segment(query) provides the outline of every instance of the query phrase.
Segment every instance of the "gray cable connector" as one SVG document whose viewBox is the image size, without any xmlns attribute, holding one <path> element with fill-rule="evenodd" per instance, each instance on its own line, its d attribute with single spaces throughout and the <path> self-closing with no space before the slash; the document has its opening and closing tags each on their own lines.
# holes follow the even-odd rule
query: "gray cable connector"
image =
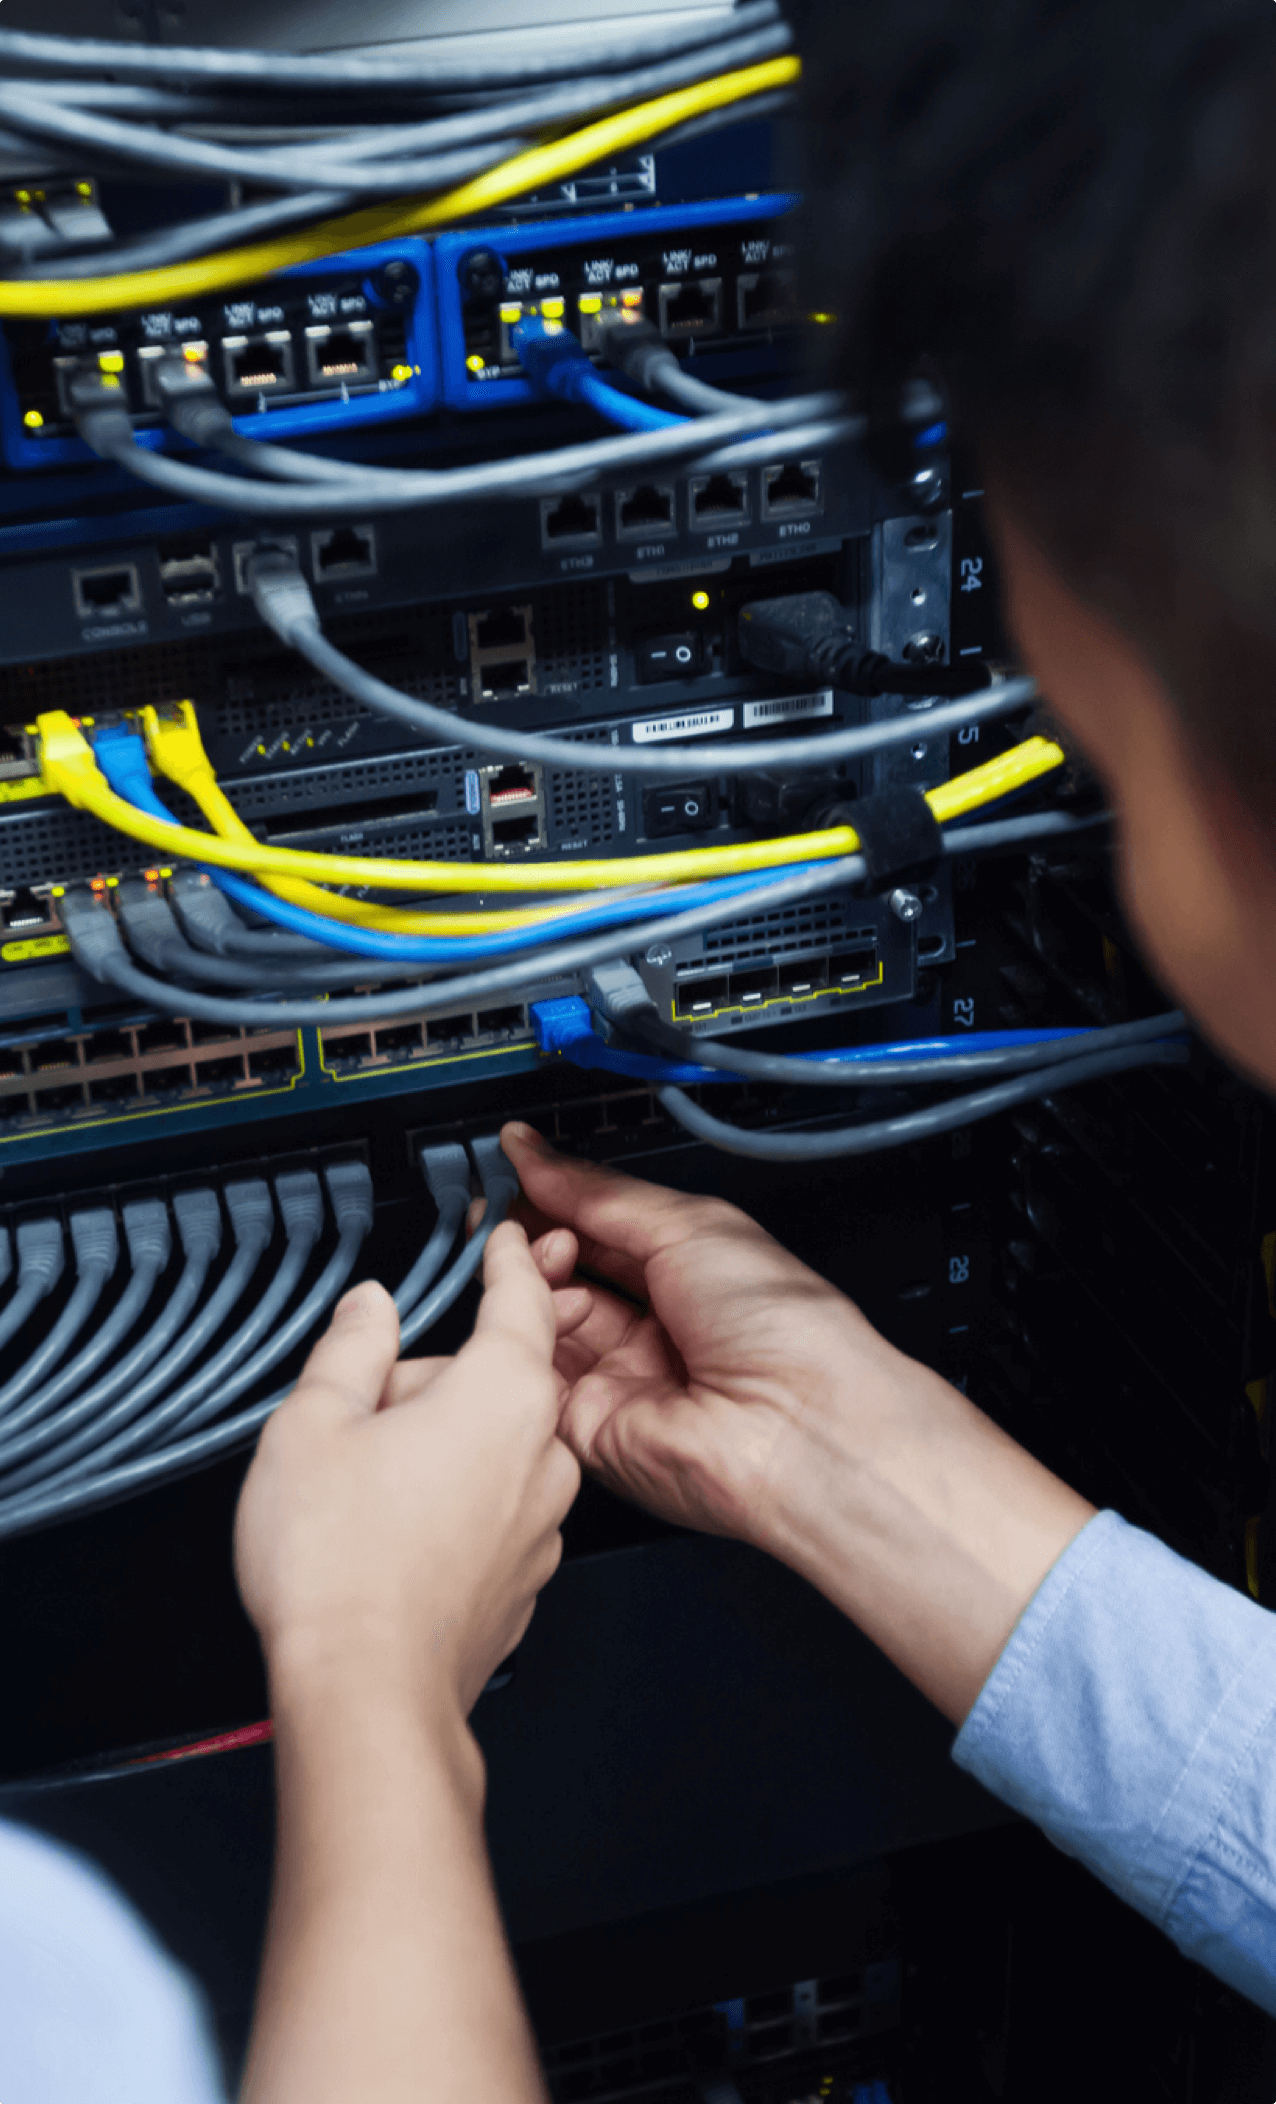
<svg viewBox="0 0 1276 2104">
<path fill-rule="evenodd" d="M 496 1209 L 503 1215 L 520 1191 L 517 1172 L 503 1151 L 498 1135 L 479 1135 L 469 1143 L 489 1208 Z"/>
<path fill-rule="evenodd" d="M 276 1198 L 289 1247 L 301 1243 L 313 1247 L 323 1228 L 323 1197 L 319 1179 L 313 1170 L 298 1170 L 279 1173 L 274 1180 Z"/>
<path fill-rule="evenodd" d="M 656 1005 L 637 971 L 625 962 L 610 962 L 594 967 L 586 976 L 586 996 L 590 1009 L 618 1027 L 623 1027 L 626 1017 L 637 1009 L 654 1009 Z"/>
<path fill-rule="evenodd" d="M 274 1232 L 274 1215 L 269 1188 L 263 1178 L 249 1178 L 226 1184 L 224 1193 L 227 1208 L 230 1215 L 237 1248 L 254 1247 L 260 1252 L 267 1246 Z"/>
<path fill-rule="evenodd" d="M 364 1236 L 371 1230 L 375 1209 L 375 1196 L 371 1176 L 365 1163 L 358 1160 L 345 1160 L 325 1164 L 323 1172 L 339 1233 L 344 1235 L 358 1227 Z"/>
<path fill-rule="evenodd" d="M 113 1274 L 119 1257 L 119 1231 L 114 1211 L 106 1207 L 93 1207 L 71 1214 L 70 1231 L 76 1260 L 77 1278 L 98 1271 L 104 1280 Z"/>
<path fill-rule="evenodd" d="M 429 1191 L 440 1211 L 444 1210 L 448 1194 L 462 1188 L 468 1201 L 471 1184 L 470 1161 L 463 1146 L 458 1143 L 442 1143 L 421 1148 L 421 1165 Z"/>
<path fill-rule="evenodd" d="M 135 1272 L 153 1265 L 157 1275 L 167 1266 L 172 1251 L 172 1238 L 168 1210 L 161 1199 L 130 1200 L 123 1208 L 124 1233 L 131 1264 Z"/>
<path fill-rule="evenodd" d="M 222 1238 L 222 1216 L 215 1192 L 207 1187 L 177 1191 L 172 1202 L 183 1252 L 187 1259 L 210 1265 L 220 1251 Z"/>
<path fill-rule="evenodd" d="M 65 1247 L 61 1222 L 53 1217 L 19 1222 L 17 1233 L 19 1288 L 30 1281 L 39 1288 L 37 1297 L 42 1298 L 50 1292 L 59 1281 L 65 1265 Z"/>
</svg>

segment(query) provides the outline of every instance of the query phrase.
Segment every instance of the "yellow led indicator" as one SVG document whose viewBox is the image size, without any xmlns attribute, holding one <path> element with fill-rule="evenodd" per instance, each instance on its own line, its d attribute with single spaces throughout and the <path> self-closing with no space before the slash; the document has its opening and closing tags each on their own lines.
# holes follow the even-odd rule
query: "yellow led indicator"
<svg viewBox="0 0 1276 2104">
<path fill-rule="evenodd" d="M 471 372 L 478 374 L 484 372 L 486 363 L 482 354 L 476 353 L 469 355 L 465 361 L 467 369 Z"/>
<path fill-rule="evenodd" d="M 540 310 L 542 318 L 554 320 L 561 319 L 565 312 L 565 301 L 561 296 L 542 300 Z"/>
<path fill-rule="evenodd" d="M 836 320 L 836 316 L 830 313 L 822 312 L 814 312 L 808 318 L 813 322 L 820 325 L 832 325 Z"/>
<path fill-rule="evenodd" d="M 393 366 L 391 376 L 395 383 L 401 385 L 405 384 L 413 377 L 413 367 L 404 363 L 400 363 Z"/>
<path fill-rule="evenodd" d="M 507 325 L 513 325 L 522 319 L 523 311 L 521 303 L 513 302 L 502 303 L 499 309 L 499 315 L 501 322 Z"/>
<path fill-rule="evenodd" d="M 25 427 L 32 430 L 38 430 L 44 427 L 44 418 L 41 412 L 35 408 L 24 413 L 23 422 Z"/>
<path fill-rule="evenodd" d="M 711 602 L 709 593 L 703 589 L 695 591 L 692 595 L 691 602 L 695 610 L 703 611 L 708 609 Z"/>
<path fill-rule="evenodd" d="M 580 315 L 595 315 L 601 312 L 603 303 L 600 295 L 594 294 L 587 294 L 580 297 L 578 304 Z"/>
<path fill-rule="evenodd" d="M 206 357 L 206 346 L 194 343 L 189 343 L 183 347 L 183 354 L 185 361 L 194 364 L 200 364 L 204 362 Z"/>
<path fill-rule="evenodd" d="M 19 189 L 14 194 L 18 202 L 24 205 L 28 205 L 31 201 L 31 191 L 24 189 Z"/>
<path fill-rule="evenodd" d="M 92 198 L 94 193 L 92 181 L 82 181 L 76 184 L 76 194 L 82 198 L 87 199 Z"/>
<path fill-rule="evenodd" d="M 124 354 L 119 351 L 107 351 L 99 354 L 99 367 L 102 372 L 119 374 L 124 371 L 125 361 Z"/>
<path fill-rule="evenodd" d="M 641 289 L 634 289 L 621 292 L 621 305 L 625 308 L 630 309 L 641 308 L 644 296 Z"/>
</svg>

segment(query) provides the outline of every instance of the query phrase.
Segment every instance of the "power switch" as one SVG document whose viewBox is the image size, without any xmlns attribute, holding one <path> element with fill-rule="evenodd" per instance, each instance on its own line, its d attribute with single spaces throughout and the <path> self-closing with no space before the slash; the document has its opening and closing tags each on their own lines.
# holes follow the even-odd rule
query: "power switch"
<svg viewBox="0 0 1276 2104">
<path fill-rule="evenodd" d="M 714 796 L 708 784 L 703 782 L 664 788 L 653 788 L 644 793 L 644 832 L 648 839 L 710 829 L 717 823 Z"/>
<path fill-rule="evenodd" d="M 640 640 L 635 644 L 635 668 L 638 681 L 645 684 L 695 677 L 703 671 L 705 662 L 704 636 L 695 631 L 654 636 Z"/>
</svg>

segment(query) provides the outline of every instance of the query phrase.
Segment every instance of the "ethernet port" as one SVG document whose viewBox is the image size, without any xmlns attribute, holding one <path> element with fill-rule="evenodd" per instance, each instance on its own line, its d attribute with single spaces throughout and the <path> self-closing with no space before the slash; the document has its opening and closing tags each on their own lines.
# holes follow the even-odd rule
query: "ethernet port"
<svg viewBox="0 0 1276 2104">
<path fill-rule="evenodd" d="M 0 781 L 34 777 L 41 771 L 31 739 L 23 727 L 0 725 Z"/>
<path fill-rule="evenodd" d="M 531 605 L 512 605 L 481 612 L 470 616 L 472 646 L 478 652 L 507 648 L 524 649 L 531 644 Z"/>
<path fill-rule="evenodd" d="M 295 389 L 294 357 L 291 331 L 280 329 L 253 336 L 226 336 L 222 345 L 226 392 L 230 402 L 242 402 L 247 398 L 285 395 Z"/>
<path fill-rule="evenodd" d="M 308 327 L 305 332 L 307 365 L 310 384 L 313 388 L 327 390 L 370 381 L 376 377 L 376 348 L 373 322 L 364 320 L 350 322 L 337 326 L 319 325 Z"/>
<path fill-rule="evenodd" d="M 668 339 L 686 339 L 716 332 L 721 325 L 722 287 L 719 277 L 663 284 L 658 289 L 659 325 L 662 335 Z"/>
<path fill-rule="evenodd" d="M 141 1095 L 140 1078 L 136 1073 L 100 1079 L 90 1079 L 88 1086 L 89 1103 L 100 1105 L 111 1105 L 134 1101 Z"/>
<path fill-rule="evenodd" d="M 245 1078 L 242 1054 L 230 1057 L 210 1060 L 199 1064 L 196 1070 L 196 1080 L 199 1087 L 223 1090 L 242 1085 Z"/>
<path fill-rule="evenodd" d="M 472 1037 L 474 1033 L 473 1017 L 469 1015 L 428 1019 L 426 1025 L 427 1048 L 453 1047 L 462 1039 Z"/>
<path fill-rule="evenodd" d="M 317 581 L 375 575 L 377 568 L 375 532 L 371 525 L 357 527 L 347 526 L 315 533 L 311 535 L 313 571 Z"/>
<path fill-rule="evenodd" d="M 172 605 L 207 603 L 215 597 L 220 583 L 218 555 L 215 542 L 206 536 L 178 536 L 159 540 L 156 549 L 159 565 L 161 588 L 168 603 Z"/>
<path fill-rule="evenodd" d="M 837 953 L 829 957 L 828 982 L 830 986 L 853 988 L 875 980 L 878 970 L 877 948 L 871 946 Z"/>
<path fill-rule="evenodd" d="M 539 844 L 540 832 L 540 822 L 538 813 L 519 814 L 514 813 L 503 817 L 494 817 L 491 826 L 491 837 L 494 851 L 500 852 L 519 847 L 528 848 Z"/>
<path fill-rule="evenodd" d="M 134 1057 L 134 1049 L 130 1033 L 122 1030 L 103 1030 L 95 1033 L 86 1046 L 88 1060 L 93 1063 L 118 1062 L 130 1060 Z"/>
<path fill-rule="evenodd" d="M 643 484 L 635 488 L 617 491 L 615 498 L 617 538 L 624 540 L 634 540 L 654 534 L 673 530 L 675 521 L 675 496 L 672 486 Z"/>
<path fill-rule="evenodd" d="M 725 976 L 710 978 L 697 978 L 678 982 L 675 988 L 674 1002 L 675 1018 L 692 1018 L 708 1016 L 727 1006 L 729 999 L 729 984 Z"/>
<path fill-rule="evenodd" d="M 137 1051 L 142 1055 L 165 1051 L 186 1050 L 188 1041 L 184 1024 L 177 1021 L 163 1021 L 146 1025 L 137 1031 Z"/>
<path fill-rule="evenodd" d="M 744 971 L 733 971 L 729 978 L 731 1006 L 756 1007 L 775 995 L 778 989 L 778 973 L 775 967 L 760 967 Z"/>
<path fill-rule="evenodd" d="M 135 565 L 122 564 L 71 573 L 76 610 L 82 620 L 122 617 L 140 612 L 142 604 L 138 571 Z"/>
<path fill-rule="evenodd" d="M 27 932 L 50 925 L 52 919 L 52 909 L 47 901 L 38 897 L 29 889 L 22 888 L 15 891 L 4 905 L 0 907 L 0 923 L 6 931 Z"/>
<path fill-rule="evenodd" d="M 84 1109 L 84 1097 L 82 1089 L 78 1085 L 38 1091 L 36 1104 L 37 1114 L 43 1116 L 76 1112 Z"/>
<path fill-rule="evenodd" d="M 601 541 L 599 499 L 572 493 L 557 499 L 541 499 L 541 534 L 543 547 L 580 546 Z"/>
<path fill-rule="evenodd" d="M 290 1045 L 249 1051 L 247 1055 L 247 1066 L 250 1077 L 256 1080 L 265 1080 L 283 1075 L 288 1076 L 295 1074 L 297 1066 L 295 1048 Z"/>
<path fill-rule="evenodd" d="M 761 515 L 764 520 L 780 520 L 817 514 L 822 508 L 822 474 L 820 462 L 812 460 L 773 466 L 764 469 L 762 477 Z"/>
<path fill-rule="evenodd" d="M 480 1034 L 508 1034 L 526 1029 L 526 1010 L 521 1006 L 515 1005 L 479 1012 L 476 1017 L 477 1029 Z"/>
<path fill-rule="evenodd" d="M 695 529 L 705 531 L 747 523 L 749 518 L 748 477 L 743 471 L 694 478 L 689 482 L 691 524 Z"/>
<path fill-rule="evenodd" d="M 247 565 L 252 556 L 267 549 L 277 550 L 289 556 L 296 562 L 300 561 L 298 538 L 294 535 L 279 535 L 264 531 L 259 539 L 236 542 L 233 546 L 232 555 L 236 593 L 245 596 L 250 594 Z"/>
<path fill-rule="evenodd" d="M 737 279 L 737 325 L 742 330 L 761 330 L 792 324 L 796 319 L 795 290 L 795 274 L 790 271 L 765 270 L 760 272 L 743 274 Z"/>
<path fill-rule="evenodd" d="M 377 1031 L 377 1050 L 395 1063 L 421 1057 L 423 1050 L 421 1027 L 419 1023 L 410 1023 Z"/>
<path fill-rule="evenodd" d="M 497 661 L 482 668 L 480 679 L 480 693 L 484 700 L 512 698 L 531 692 L 530 666 L 526 659 L 510 659 Z"/>
<path fill-rule="evenodd" d="M 229 1044 L 234 1042 L 239 1034 L 234 1027 L 207 1022 L 194 1021 L 189 1024 L 190 1037 L 192 1044 L 197 1046 Z"/>
</svg>

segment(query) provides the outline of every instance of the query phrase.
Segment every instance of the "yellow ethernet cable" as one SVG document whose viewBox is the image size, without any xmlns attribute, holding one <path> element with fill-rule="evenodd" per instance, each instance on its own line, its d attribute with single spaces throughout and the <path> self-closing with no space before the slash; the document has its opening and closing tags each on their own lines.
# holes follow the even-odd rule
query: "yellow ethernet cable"
<svg viewBox="0 0 1276 2104">
<path fill-rule="evenodd" d="M 601 118 L 564 136 L 549 139 L 432 198 L 372 206 L 324 220 L 309 228 L 165 268 L 85 279 L 25 281 L 0 280 L 0 315 L 60 319 L 142 308 L 161 310 L 237 285 L 251 283 L 295 265 L 396 237 L 436 231 L 464 221 L 713 112 L 791 86 L 800 78 L 800 60 L 787 54 L 677 90 Z"/>
<path fill-rule="evenodd" d="M 115 829 L 162 852 L 255 877 L 280 877 L 398 891 L 415 888 L 443 893 L 527 892 L 530 866 L 431 862 L 321 854 L 264 845 L 255 840 L 229 839 L 163 823 L 114 794 L 98 768 L 88 741 L 67 712 L 55 710 L 37 718 L 42 783 L 47 793 L 59 794 Z M 572 892 L 682 882 L 786 866 L 795 861 L 821 860 L 854 853 L 860 844 L 854 829 L 844 826 L 802 835 L 718 847 L 617 859 L 535 864 L 533 881 L 540 892 Z M 938 819 L 952 819 L 1025 785 L 1063 763 L 1063 750 L 1051 741 L 1037 736 L 926 795 Z"/>
<path fill-rule="evenodd" d="M 555 902 L 541 907 L 457 914 L 407 909 L 351 898 L 302 881 L 267 877 L 262 883 L 272 894 L 334 922 L 390 934 L 447 937 L 507 932 L 570 916 L 570 910 Z M 254 837 L 223 793 L 204 749 L 193 704 L 186 700 L 177 705 L 177 716 L 162 715 L 149 704 L 139 712 L 152 771 L 175 783 L 190 795 L 216 833 L 226 840 L 255 843 Z M 580 910 L 590 910 L 592 899 Z"/>
</svg>

